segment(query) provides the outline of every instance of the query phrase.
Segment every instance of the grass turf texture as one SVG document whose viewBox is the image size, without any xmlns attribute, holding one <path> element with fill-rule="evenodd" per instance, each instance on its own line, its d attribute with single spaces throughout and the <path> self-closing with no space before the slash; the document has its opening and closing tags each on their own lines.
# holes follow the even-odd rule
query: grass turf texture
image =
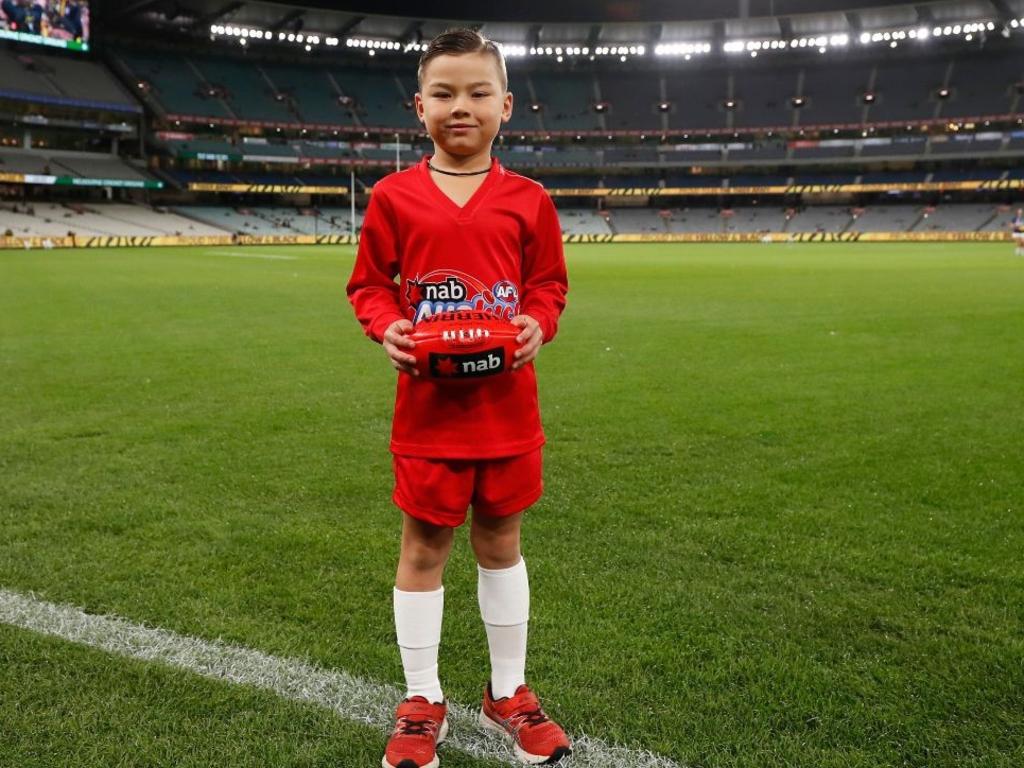
<svg viewBox="0 0 1024 768">
<path fill-rule="evenodd" d="M 546 494 L 523 526 L 533 601 L 528 675 L 552 712 L 571 730 L 655 750 L 686 764 L 705 766 L 1012 766 L 1024 760 L 1024 521 L 1024 302 L 1024 264 L 1006 244 L 569 246 L 571 300 L 557 341 L 542 350 L 538 364 L 546 432 Z M 0 252 L 0 586 L 202 637 L 216 637 L 397 685 L 402 677 L 393 635 L 390 593 L 400 538 L 386 446 L 395 377 L 380 348 L 363 338 L 343 295 L 352 249 L 266 247 Z M 265 754 L 276 765 L 375 765 L 384 743 L 378 734 L 298 704 L 0 627 L 0 764 L 26 764 L 40 742 L 81 766 L 151 765 L 187 752 L 225 765 Z M 479 699 L 488 663 L 466 530 L 461 530 L 448 568 L 441 673 L 447 695 L 466 704 Z M 448 753 L 445 766 L 485 765 Z M 292 255 L 294 261 L 238 257 Z"/>
</svg>

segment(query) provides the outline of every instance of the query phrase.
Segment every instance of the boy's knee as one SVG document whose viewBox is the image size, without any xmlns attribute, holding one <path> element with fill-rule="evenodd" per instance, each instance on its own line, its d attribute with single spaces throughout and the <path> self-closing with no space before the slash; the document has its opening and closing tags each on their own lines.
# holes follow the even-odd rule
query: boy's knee
<svg viewBox="0 0 1024 768">
<path fill-rule="evenodd" d="M 417 570 L 425 571 L 432 570 L 443 567 L 446 563 L 448 556 L 448 550 L 443 550 L 421 545 L 414 545 L 407 548 L 403 553 L 403 558 L 409 566 Z"/>
<path fill-rule="evenodd" d="M 518 530 L 512 531 L 497 531 L 474 527 L 471 531 L 471 544 L 479 564 L 485 568 L 505 568 L 516 564 L 520 557 L 520 540 Z"/>
<path fill-rule="evenodd" d="M 408 566 L 416 570 L 433 570 L 445 566 L 452 545 L 453 533 L 452 529 L 435 530 L 430 536 L 409 535 L 403 538 L 402 547 L 402 558 Z"/>
</svg>

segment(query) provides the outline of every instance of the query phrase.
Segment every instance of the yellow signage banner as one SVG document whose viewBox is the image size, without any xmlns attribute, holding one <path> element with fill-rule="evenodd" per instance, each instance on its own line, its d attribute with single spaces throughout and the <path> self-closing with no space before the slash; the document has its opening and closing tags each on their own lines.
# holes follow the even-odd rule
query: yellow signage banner
<svg viewBox="0 0 1024 768">
<path fill-rule="evenodd" d="M 347 194 L 350 189 L 346 186 L 284 185 L 234 184 L 190 182 L 187 187 L 189 191 L 198 192 L 222 192 L 268 194 L 334 194 L 338 195 Z"/>
<path fill-rule="evenodd" d="M 1009 232 L 930 232 L 756 233 L 647 233 L 625 234 L 565 234 L 562 239 L 568 244 L 607 243 L 784 243 L 829 242 L 1003 242 L 1011 240 Z M 206 246 L 237 245 L 354 245 L 358 241 L 350 235 L 245 235 L 239 236 L 226 235 L 222 236 L 109 236 L 79 237 L 0 237 L 0 249 L 101 248 L 120 247 Z"/>
<path fill-rule="evenodd" d="M 794 195 L 841 193 L 873 193 L 894 191 L 907 192 L 1000 190 L 1024 189 L 1024 180 L 1018 179 L 1001 180 L 975 180 L 952 182 L 931 182 L 892 184 L 850 184 L 806 185 L 709 187 L 621 188 L 552 188 L 547 190 L 552 197 L 631 197 L 761 195 L 773 194 Z"/>
</svg>

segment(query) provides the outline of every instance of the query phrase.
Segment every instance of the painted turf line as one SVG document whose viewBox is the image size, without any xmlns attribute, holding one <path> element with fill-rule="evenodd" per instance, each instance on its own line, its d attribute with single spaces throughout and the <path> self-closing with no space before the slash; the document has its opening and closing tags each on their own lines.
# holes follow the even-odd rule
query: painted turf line
<svg viewBox="0 0 1024 768">
<path fill-rule="evenodd" d="M 315 704 L 329 709 L 346 719 L 371 726 L 386 734 L 393 728 L 394 707 L 404 694 L 396 687 L 361 679 L 343 671 L 323 669 L 300 659 L 281 658 L 218 640 L 212 641 L 136 624 L 116 616 L 90 615 L 73 606 L 48 602 L 0 588 L 0 622 L 130 658 L 162 663 L 206 677 L 266 689 L 286 699 Z M 453 748 L 478 758 L 497 760 L 509 765 L 520 765 L 502 738 L 484 731 L 477 723 L 478 709 L 449 702 L 450 735 L 438 754 Z M 646 751 L 611 745 L 582 733 L 572 736 L 574 754 L 564 763 L 575 768 L 681 768 L 675 761 Z"/>
</svg>

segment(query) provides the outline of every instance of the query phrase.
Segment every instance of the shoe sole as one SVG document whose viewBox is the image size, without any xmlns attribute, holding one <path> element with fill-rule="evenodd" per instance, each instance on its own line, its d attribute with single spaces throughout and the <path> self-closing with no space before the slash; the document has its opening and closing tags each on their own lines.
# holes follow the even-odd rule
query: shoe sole
<svg viewBox="0 0 1024 768">
<path fill-rule="evenodd" d="M 449 728 L 447 716 L 442 723 L 437 739 L 435 743 L 435 747 L 440 746 L 445 740 L 448 734 Z M 439 764 L 439 759 L 436 753 L 434 759 L 430 762 L 418 768 L 438 768 Z M 401 768 L 401 763 L 397 766 L 392 765 L 387 759 L 386 754 L 381 761 L 382 768 Z"/>
<path fill-rule="evenodd" d="M 525 764 L 531 765 L 552 764 L 571 754 L 571 749 L 565 748 L 559 748 L 554 755 L 547 756 L 528 753 L 521 747 L 512 735 L 501 725 L 493 720 L 481 708 L 479 716 L 479 723 L 484 729 L 498 733 L 511 743 L 516 757 Z"/>
</svg>

